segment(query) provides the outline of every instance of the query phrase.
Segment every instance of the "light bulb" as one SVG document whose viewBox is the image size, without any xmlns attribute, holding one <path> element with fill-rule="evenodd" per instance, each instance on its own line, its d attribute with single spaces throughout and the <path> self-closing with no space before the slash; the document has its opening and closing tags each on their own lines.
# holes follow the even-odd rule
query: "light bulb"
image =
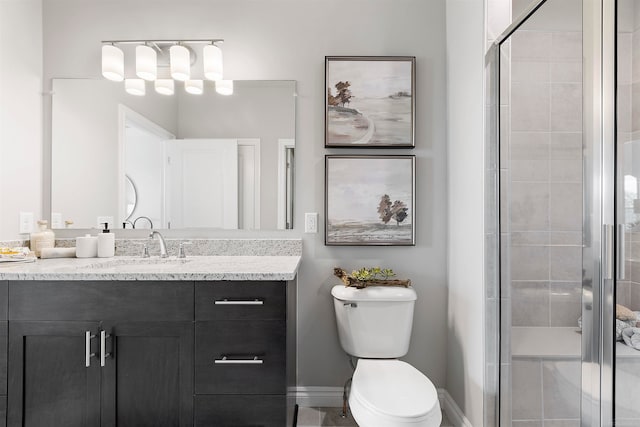
<svg viewBox="0 0 640 427">
<path fill-rule="evenodd" d="M 185 83 L 185 91 L 191 94 L 198 95 L 204 94 L 203 93 L 203 80 L 186 80 Z"/>
<path fill-rule="evenodd" d="M 125 88 L 126 92 L 132 95 L 139 96 L 145 96 L 145 81 L 142 79 L 125 79 Z"/>
<path fill-rule="evenodd" d="M 217 81 L 223 79 L 223 66 L 222 53 L 221 49 L 217 46 L 212 44 L 213 45 L 206 45 L 203 49 L 203 55 L 204 73 L 205 77 L 209 80 Z"/>
<path fill-rule="evenodd" d="M 109 80 L 118 81 L 122 81 L 124 78 L 124 55 L 121 49 L 113 45 L 102 45 L 102 75 Z"/>
<path fill-rule="evenodd" d="M 233 94 L 233 80 L 219 80 L 215 82 L 216 90 L 216 92 L 222 95 L 228 96 Z"/>
<path fill-rule="evenodd" d="M 187 81 L 190 77 L 190 54 L 188 49 L 184 46 L 179 45 L 175 45 L 170 47 L 170 66 L 172 78 L 179 81 Z"/>
<path fill-rule="evenodd" d="M 174 93 L 174 80 L 170 79 L 157 79 L 154 83 L 155 89 L 157 93 L 164 95 L 173 95 Z"/>
<path fill-rule="evenodd" d="M 136 47 L 136 75 L 145 80 L 152 81 L 157 78 L 157 53 L 152 47 L 145 45 L 140 45 Z"/>
</svg>

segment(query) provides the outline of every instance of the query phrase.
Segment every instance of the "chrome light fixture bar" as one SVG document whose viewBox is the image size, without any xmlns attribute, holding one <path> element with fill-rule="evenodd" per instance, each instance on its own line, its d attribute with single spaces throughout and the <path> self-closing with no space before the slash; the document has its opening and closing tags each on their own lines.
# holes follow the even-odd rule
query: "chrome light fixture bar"
<svg viewBox="0 0 640 427">
<path fill-rule="evenodd" d="M 145 81 L 153 82 L 156 92 L 165 95 L 173 95 L 175 81 L 184 82 L 185 92 L 193 94 L 202 94 L 204 89 L 203 81 L 192 78 L 191 69 L 195 61 L 196 53 L 191 45 L 202 45 L 202 60 L 203 74 L 205 79 L 216 82 L 217 93 L 222 93 L 218 88 L 218 84 L 223 78 L 223 64 L 222 52 L 219 45 L 223 43 L 225 39 L 207 39 L 173 40 L 157 39 L 159 40 L 102 40 L 102 75 L 109 80 L 118 81 L 125 81 L 125 86 L 128 93 L 140 96 L 145 94 Z M 125 78 L 124 51 L 117 45 L 137 45 L 135 49 L 135 73 L 137 78 Z M 169 59 L 170 79 L 159 78 L 158 71 L 158 52 Z M 230 93 L 227 80 L 221 84 L 225 87 L 225 95 L 232 94 L 232 80 Z"/>
</svg>

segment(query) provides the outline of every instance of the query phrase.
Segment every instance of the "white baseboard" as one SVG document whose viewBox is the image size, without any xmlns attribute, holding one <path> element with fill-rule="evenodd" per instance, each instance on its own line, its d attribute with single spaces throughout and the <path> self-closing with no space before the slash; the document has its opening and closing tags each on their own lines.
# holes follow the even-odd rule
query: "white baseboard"
<svg viewBox="0 0 640 427">
<path fill-rule="evenodd" d="M 342 407 L 343 395 L 343 387 L 312 387 L 293 387 L 289 388 L 289 393 L 294 393 L 296 397 L 296 403 L 302 407 Z"/>
<path fill-rule="evenodd" d="M 295 387 L 289 388 L 289 393 L 296 395 L 296 403 L 302 407 L 342 407 L 343 391 L 343 387 L 315 387 Z M 439 402 L 442 410 L 454 427 L 473 427 L 469 421 L 453 399 L 445 389 L 437 389 Z"/>
<path fill-rule="evenodd" d="M 473 427 L 469 420 L 467 419 L 465 415 L 451 396 L 446 389 L 439 388 L 441 389 L 437 389 L 438 393 L 438 396 L 442 410 L 446 415 L 449 420 L 454 427 Z"/>
</svg>

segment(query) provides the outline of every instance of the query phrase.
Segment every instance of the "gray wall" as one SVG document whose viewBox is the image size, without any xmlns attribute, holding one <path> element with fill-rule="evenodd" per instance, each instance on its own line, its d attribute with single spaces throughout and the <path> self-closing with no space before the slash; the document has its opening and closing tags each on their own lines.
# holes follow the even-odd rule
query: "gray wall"
<svg viewBox="0 0 640 427">
<path fill-rule="evenodd" d="M 19 238 L 19 211 L 33 212 L 36 220 L 41 216 L 43 179 L 42 170 L 42 116 L 43 98 L 41 94 L 42 88 L 42 5 L 40 0 L 0 0 L 0 240 Z"/>
<path fill-rule="evenodd" d="M 100 41 L 110 39 L 174 39 L 224 37 L 225 75 L 232 79 L 292 79 L 298 82 L 297 110 L 295 219 L 297 230 L 283 235 L 304 237 L 303 259 L 299 274 L 298 309 L 298 384 L 302 386 L 341 386 L 350 374 L 349 364 L 337 341 L 330 288 L 336 281 L 330 274 L 335 265 L 349 269 L 361 266 L 379 265 L 391 267 L 402 277 L 411 278 L 418 293 L 412 345 L 406 359 L 429 376 L 438 387 L 445 386 L 447 331 L 446 244 L 445 55 L 445 13 L 443 0 L 270 0 L 181 1 L 58 0 L 46 2 L 44 12 L 44 73 L 46 90 L 52 77 L 99 78 Z M 324 247 L 322 226 L 318 235 L 305 235 L 300 232 L 304 212 L 319 212 L 322 220 L 324 205 L 324 155 L 331 153 L 408 153 L 417 155 L 416 247 Z M 414 55 L 417 59 L 417 99 L 416 148 L 412 150 L 325 150 L 323 146 L 324 114 L 324 55 Z M 45 177 L 50 154 L 48 146 L 50 112 L 45 107 Z M 482 351 L 477 347 L 475 356 L 480 357 Z"/>
<path fill-rule="evenodd" d="M 484 383 L 483 358 L 484 352 L 483 319 L 484 225 L 483 221 L 484 197 L 483 139 L 485 130 L 483 124 L 483 79 L 485 43 L 484 22 L 484 0 L 446 0 L 447 33 L 446 38 L 447 64 L 447 127 L 448 235 L 448 320 L 447 375 L 446 388 L 473 426 L 483 426 L 483 395 Z"/>
</svg>

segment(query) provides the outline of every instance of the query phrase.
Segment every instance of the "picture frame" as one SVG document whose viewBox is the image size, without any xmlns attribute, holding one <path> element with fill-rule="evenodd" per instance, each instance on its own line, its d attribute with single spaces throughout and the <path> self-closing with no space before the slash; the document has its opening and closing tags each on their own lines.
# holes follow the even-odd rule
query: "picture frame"
<svg viewBox="0 0 640 427">
<path fill-rule="evenodd" d="M 415 120 L 415 56 L 325 56 L 325 148 L 414 148 Z"/>
<path fill-rule="evenodd" d="M 415 246 L 415 155 L 325 155 L 325 245 L 352 246 Z"/>
</svg>

